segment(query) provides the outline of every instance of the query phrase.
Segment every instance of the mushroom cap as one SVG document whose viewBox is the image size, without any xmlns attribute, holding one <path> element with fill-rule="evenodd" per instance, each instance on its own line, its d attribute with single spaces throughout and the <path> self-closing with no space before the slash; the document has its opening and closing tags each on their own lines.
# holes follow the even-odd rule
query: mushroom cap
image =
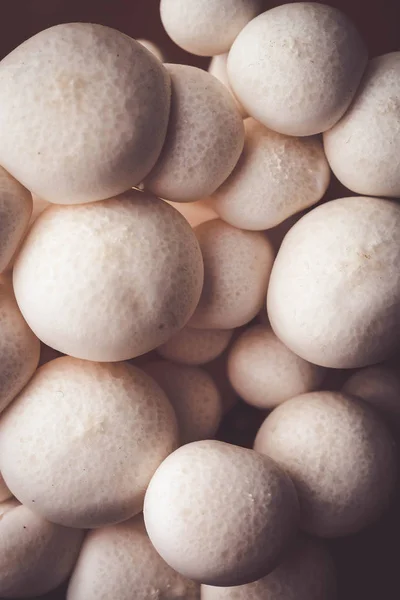
<svg viewBox="0 0 400 600">
<path fill-rule="evenodd" d="M 161 200 L 139 191 L 133 190 L 115 198 L 83 205 L 49 207 L 36 221 L 25 240 L 14 267 L 14 289 L 20 309 L 32 329 L 44 343 L 64 354 L 95 361 L 115 361 L 126 360 L 147 352 L 160 345 L 186 324 L 196 308 L 203 284 L 203 261 L 196 237 L 188 223 L 177 211 Z"/>
<path fill-rule="evenodd" d="M 144 516 L 146 528 L 152 543 L 166 562 L 185 577 L 211 585 L 227 586 L 244 584 L 264 576 L 277 565 L 296 531 L 298 515 L 298 502 L 294 487 L 288 476 L 278 468 L 272 459 L 253 451 L 217 441 L 207 440 L 184 445 L 174 452 L 160 465 L 150 483 L 145 497 Z"/>
<path fill-rule="evenodd" d="M 248 114 L 271 129 L 284 134 L 296 136 L 310 136 L 325 131 L 334 125 L 343 115 L 353 99 L 367 63 L 367 49 L 353 23 L 340 11 L 327 5 L 311 2 L 300 2 L 287 4 L 270 9 L 248 23 L 233 42 L 228 59 L 228 76 L 232 89 Z"/>
<path fill-rule="evenodd" d="M 60 204 L 73 204 L 105 199 L 123 192 L 142 181 L 154 166 L 163 145 L 167 128 L 170 104 L 170 79 L 161 62 L 140 44 L 119 31 L 98 24 L 80 23 L 69 23 L 53 26 L 35 35 L 19 46 L 0 62 L 0 163 L 23 185 L 43 199 Z"/>
<path fill-rule="evenodd" d="M 19 500 L 50 521 L 70 527 L 94 528 L 128 519 L 142 510 L 145 490 L 158 465 L 177 447 L 178 434 L 175 414 L 165 394 L 155 382 L 141 370 L 126 363 L 95 363 L 66 357 L 62 357 L 43 365 L 1 419 L 0 426 L 0 468 L 7 485 Z"/>
</svg>

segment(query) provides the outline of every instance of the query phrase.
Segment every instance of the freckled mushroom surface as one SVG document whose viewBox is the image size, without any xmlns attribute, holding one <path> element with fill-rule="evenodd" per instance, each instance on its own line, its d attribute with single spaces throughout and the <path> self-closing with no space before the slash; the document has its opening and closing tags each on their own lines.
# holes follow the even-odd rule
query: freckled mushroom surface
<svg viewBox="0 0 400 600">
<path fill-rule="evenodd" d="M 321 391 L 300 395 L 280 405 L 266 418 L 257 435 L 254 448 L 272 458 L 292 479 L 298 492 L 300 503 L 300 523 L 303 530 L 311 534 L 329 538 L 353 534 L 378 519 L 391 500 L 397 479 L 397 462 L 395 445 L 390 433 L 377 414 L 366 404 L 352 397 L 336 392 Z"/>
<path fill-rule="evenodd" d="M 394 52 L 371 59 L 353 103 L 342 119 L 331 129 L 324 134 L 325 151 L 332 170 L 340 181 L 348 188 L 356 193 L 374 196 L 400 197 L 400 52 Z"/>
<path fill-rule="evenodd" d="M 228 75 L 233 91 L 249 115 L 275 131 L 292 136 L 307 136 L 323 132 L 331 127 L 342 117 L 354 97 L 367 63 L 367 49 L 353 23 L 341 12 L 329 6 L 311 2 L 301 2 L 282 5 L 268 10 L 251 21 L 239 34 L 233 44 L 228 56 Z"/>
<path fill-rule="evenodd" d="M 0 421 L 0 469 L 13 494 L 22 502 L 50 521 L 71 527 L 92 528 L 128 519 L 142 510 L 144 494 L 151 477 L 163 459 L 176 448 L 178 432 L 175 414 L 165 394 L 157 384 L 142 371 L 125 363 L 93 363 L 63 356 L 42 366 Z"/>
<path fill-rule="evenodd" d="M 160 13 L 162 22 L 167 33 L 176 44 L 191 53 L 204 56 L 211 56 L 227 52 L 231 46 L 234 40 L 241 30 L 262 9 L 262 0 L 160 0 Z"/>
<path fill-rule="evenodd" d="M 269 458 L 253 451 L 221 442 L 208 440 L 188 444 L 178 449 L 163 462 L 152 479 L 146 494 L 144 510 L 145 525 L 150 538 L 156 549 L 170 566 L 185 576 L 203 583 L 225 586 L 244 584 L 264 576 L 277 565 L 296 530 L 298 515 L 298 501 L 293 485 L 287 475 Z M 170 485 L 172 476 L 175 485 Z"/>
<path fill-rule="evenodd" d="M 0 504 L 0 593 L 2 597 L 11 598 L 18 598 L 31 597 L 43 594 L 54 589 L 68 577 L 78 557 L 84 536 L 84 532 L 78 529 L 66 528 L 49 522 L 15 500 L 11 500 Z"/>
<path fill-rule="evenodd" d="M 235 168 L 229 177 L 212 195 L 213 207 L 222 219 L 234 226 L 250 230 L 265 230 L 276 226 L 294 214 L 315 204 L 324 196 L 330 181 L 330 172 L 321 141 L 316 137 L 299 138 L 283 135 L 272 131 L 250 118 L 244 121 L 245 129 L 245 141 L 244 150 Z"/>
<path fill-rule="evenodd" d="M 353 197 L 334 200 L 318 207 L 300 219 L 287 234 L 280 248 L 272 270 L 268 291 L 267 306 L 270 323 L 277 336 L 294 352 L 309 362 L 331 368 L 358 368 L 379 362 L 389 357 L 397 347 L 400 322 L 400 247 L 399 242 L 400 220 L 400 204 L 392 201 L 366 197 Z"/>
<path fill-rule="evenodd" d="M 50 27 L 27 40 L 0 62 L 0 164 L 32 192 L 51 202 L 70 204 L 99 200 L 121 193 L 142 181 L 156 162 L 165 138 L 170 104 L 170 82 L 168 74 L 159 60 L 140 44 L 119 31 L 101 25 L 85 23 L 68 23 Z"/>
<path fill-rule="evenodd" d="M 147 352 L 160 345 L 186 324 L 195 309 L 201 293 L 203 278 L 203 263 L 200 249 L 194 233 L 185 219 L 165 202 L 142 192 L 133 190 L 118 197 L 104 201 L 76 206 L 54 206 L 44 212 L 37 220 L 26 238 L 14 268 L 14 288 L 19 306 L 30 327 L 44 343 L 65 354 L 89 360 L 112 361 L 126 360 Z"/>
<path fill-rule="evenodd" d="M 255 582 L 245 585 L 226 588 L 207 586 L 202 586 L 201 595 L 202 600 L 338 600 L 335 567 L 332 559 L 324 543 L 302 535 L 294 544 L 279 566 L 267 576 Z"/>
<path fill-rule="evenodd" d="M 258 313 L 265 301 L 269 279 L 274 259 L 274 252 L 271 244 L 264 233 L 240 230 L 218 219 L 201 224 L 194 229 L 201 248 L 204 264 L 204 283 L 200 300 L 188 326 L 201 329 L 232 329 L 250 322 Z"/>
<path fill-rule="evenodd" d="M 228 176 L 236 164 L 243 149 L 244 137 L 243 122 L 231 94 L 216 78 L 199 68 L 183 65 L 167 64 L 166 68 L 171 78 L 172 91 L 171 100 L 171 109 L 166 139 L 159 160 L 144 182 L 146 189 L 165 199 L 177 202 L 195 201 L 210 195 Z"/>
<path fill-rule="evenodd" d="M 40 352 L 40 342 L 30 329 L 22 316 L 15 299 L 11 285 L 7 283 L 0 283 L 0 413 L 5 409 L 27 383 L 34 373 L 38 364 Z"/>
<path fill-rule="evenodd" d="M 87 536 L 68 587 L 67 600 L 108 600 L 113 597 L 122 600 L 132 600 L 134 592 L 135 600 L 159 599 L 164 600 L 200 600 L 200 585 L 178 574 L 166 564 L 151 544 L 145 529 L 141 515 L 122 523 L 92 531 Z"/>
</svg>

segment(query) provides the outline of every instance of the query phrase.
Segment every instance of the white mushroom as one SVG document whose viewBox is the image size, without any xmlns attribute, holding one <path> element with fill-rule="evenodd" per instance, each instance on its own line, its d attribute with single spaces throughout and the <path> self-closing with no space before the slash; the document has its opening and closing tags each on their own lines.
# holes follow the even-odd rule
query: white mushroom
<svg viewBox="0 0 400 600">
<path fill-rule="evenodd" d="M 142 510 L 144 494 L 151 477 L 164 458 L 176 448 L 178 436 L 175 414 L 165 394 L 155 382 L 141 370 L 126 363 L 93 363 L 67 357 L 62 357 L 48 363 L 40 368 L 0 421 L 0 469 L 12 493 L 23 503 L 48 520 L 69 527 L 91 528 L 126 520 Z"/>
<path fill-rule="evenodd" d="M 20 309 L 31 328 L 45 344 L 65 354 L 90 360 L 109 361 L 126 360 L 147 352 L 160 345 L 185 325 L 195 309 L 201 293 L 203 280 L 203 264 L 200 249 L 194 233 L 185 219 L 165 202 L 142 192 L 134 190 L 105 201 L 74 206 L 53 206 L 42 213 L 33 226 L 23 244 L 14 268 L 14 289 Z"/>
<path fill-rule="evenodd" d="M 37 34 L 20 45 L 0 62 L 0 164 L 28 189 L 44 199 L 55 203 L 72 204 L 104 199 L 123 192 L 142 181 L 155 164 L 165 139 L 170 105 L 170 80 L 168 74 L 158 59 L 140 44 L 123 33 L 101 25 L 85 23 L 69 23 L 53 26 Z"/>
<path fill-rule="evenodd" d="M 248 583 L 262 577 L 275 568 L 292 539 L 296 529 L 298 516 L 298 501 L 292 482 L 286 474 L 277 467 L 273 460 L 256 452 L 221 442 L 208 440 L 188 444 L 178 449 L 161 464 L 151 481 L 146 494 L 144 510 L 145 525 L 151 541 L 159 553 L 169 565 L 184 576 L 209 585 L 231 586 Z"/>
<path fill-rule="evenodd" d="M 334 125 L 343 115 L 353 99 L 367 63 L 367 49 L 354 25 L 345 15 L 333 7 L 313 2 L 300 2 L 287 4 L 273 8 L 253 19 L 239 34 L 233 44 L 228 56 L 228 77 L 234 92 L 248 114 L 271 129 L 284 134 L 296 136 L 309 136 L 325 131 Z"/>
</svg>

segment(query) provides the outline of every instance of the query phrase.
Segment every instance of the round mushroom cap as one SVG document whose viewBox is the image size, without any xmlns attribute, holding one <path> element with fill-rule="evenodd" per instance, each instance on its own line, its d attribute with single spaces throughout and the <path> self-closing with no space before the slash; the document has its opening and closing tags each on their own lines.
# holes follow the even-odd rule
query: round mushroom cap
<svg viewBox="0 0 400 600">
<path fill-rule="evenodd" d="M 156 381 L 166 394 L 174 409 L 178 422 L 181 444 L 185 444 L 199 440 L 213 438 L 217 432 L 222 416 L 222 401 L 218 389 L 210 375 L 204 370 L 194 366 L 180 365 L 164 360 L 150 362 L 143 366 L 143 370 Z"/>
<path fill-rule="evenodd" d="M 353 23 L 341 11 L 329 6 L 312 2 L 301 2 L 282 5 L 265 12 L 254 19 L 239 33 L 230 50 L 228 60 L 228 75 L 233 91 L 249 115 L 274 131 L 293 136 L 307 136 L 320 133 L 330 128 L 342 117 L 354 97 L 367 63 L 367 49 Z"/>
<path fill-rule="evenodd" d="M 0 163 L 23 185 L 43 199 L 60 204 L 73 204 L 105 199 L 121 193 L 142 181 L 155 164 L 165 139 L 170 107 L 170 78 L 158 59 L 140 44 L 119 31 L 98 24 L 80 23 L 68 23 L 54 26 L 37 34 L 23 43 L 0 62 Z"/>
<path fill-rule="evenodd" d="M 155 382 L 141 370 L 126 363 L 93 363 L 67 357 L 62 357 L 43 365 L 0 420 L 0 469 L 9 488 L 20 501 L 48 520 L 69 527 L 93 528 L 125 520 L 141 511 L 146 488 L 157 467 L 177 446 L 178 434 L 175 414 L 165 394 Z"/>
<path fill-rule="evenodd" d="M 254 449 L 272 458 L 292 479 L 298 492 L 300 503 L 300 526 L 308 533 L 327 538 L 349 535 L 359 531 L 378 519 L 392 497 L 398 474 L 395 444 L 388 430 L 377 414 L 365 402 L 337 392 L 322 391 L 305 394 L 287 401 L 278 407 L 266 418 L 256 437 Z"/>
<path fill-rule="evenodd" d="M 400 197 L 400 52 L 394 52 L 373 59 L 368 66 L 360 87 L 352 104 L 342 119 L 331 129 L 324 134 L 325 152 L 331 167 L 336 176 L 347 188 L 359 194 L 377 196 Z"/>
<path fill-rule="evenodd" d="M 10 491 L 6 485 L 2 476 L 0 472 L 0 503 L 4 502 L 4 501 L 9 499 L 12 495 Z"/>
<path fill-rule="evenodd" d="M 212 361 L 223 353 L 228 346 L 233 334 L 233 330 L 208 330 L 194 329 L 186 326 L 171 338 L 164 344 L 157 348 L 157 353 L 164 358 L 175 362 L 193 366 L 205 364 Z"/>
<path fill-rule="evenodd" d="M 382 365 L 363 368 L 350 376 L 342 387 L 342 392 L 351 395 L 355 396 L 363 400 L 380 412 L 390 423 L 400 427 L 400 377 L 399 373 L 389 368 Z"/>
<path fill-rule="evenodd" d="M 66 528 L 49 522 L 16 501 L 10 501 L 0 504 L 0 593 L 2 597 L 11 598 L 25 598 L 44 594 L 54 589 L 68 577 L 77 559 L 83 540 L 84 532 L 78 529 Z"/>
<path fill-rule="evenodd" d="M 204 264 L 204 283 L 202 293 L 196 309 L 188 324 L 191 327 L 201 329 L 234 329 L 251 321 L 261 309 L 265 301 L 270 276 L 275 256 L 272 245 L 264 233 L 240 230 L 218 219 L 201 224 L 194 229 L 201 248 Z"/>
<path fill-rule="evenodd" d="M 30 192 L 0 166 L 0 273 L 6 270 L 12 259 L 28 227 L 32 211 L 32 198 Z"/>
<path fill-rule="evenodd" d="M 207 586 L 203 585 L 201 589 L 201 600 L 208 600 L 338 600 L 335 566 L 327 548 L 323 542 L 301 535 L 296 541 L 279 566 L 267 576 L 255 582 L 246 585 L 226 588 Z"/>
<path fill-rule="evenodd" d="M 200 600 L 200 585 L 183 577 L 168 566 L 154 548 L 149 539 L 144 526 L 143 517 L 140 515 L 128 521 L 89 532 L 86 538 L 68 587 L 67 600 L 108 600 L 113 597 L 122 600 L 148 600 L 152 598 L 166 600 Z"/>
<path fill-rule="evenodd" d="M 224 53 L 228 51 L 236 37 L 246 24 L 258 14 L 262 8 L 262 0 L 160 0 L 160 14 L 163 25 L 170 38 L 179 46 L 190 53 L 202 56 L 211 56 Z"/>
<path fill-rule="evenodd" d="M 233 344 L 228 354 L 228 376 L 231 384 L 239 396 L 247 403 L 261 409 L 271 409 L 291 398 L 300 394 L 316 390 L 322 382 L 325 375 L 325 369 L 307 362 L 288 349 L 275 335 L 270 327 L 262 325 L 254 325 L 243 332 Z"/>
<path fill-rule="evenodd" d="M 304 216 L 290 229 L 281 246 L 273 267 L 268 290 L 267 307 L 271 325 L 275 333 L 288 348 L 309 362 L 332 368 L 357 368 L 380 362 L 389 356 L 398 345 L 398 334 L 400 326 L 400 247 L 399 242 L 400 220 L 400 204 L 387 200 L 363 197 L 336 199 L 316 208 Z"/>
<path fill-rule="evenodd" d="M 146 528 L 151 541 L 164 560 L 174 569 L 186 577 L 210 585 L 228 586 L 248 583 L 262 577 L 275 568 L 295 533 L 298 519 L 298 501 L 294 487 L 288 476 L 276 466 L 273 460 L 254 451 L 217 441 L 207 440 L 184 445 L 172 454 L 160 465 L 150 483 L 145 497 L 144 514 Z"/>
<path fill-rule="evenodd" d="M 25 321 L 17 305 L 11 285 L 7 283 L 0 283 L 0 413 L 4 410 L 27 383 L 34 373 L 38 365 L 40 353 L 40 343 Z"/>
<path fill-rule="evenodd" d="M 239 112 L 244 119 L 247 115 L 246 112 L 241 104 L 234 94 L 232 89 L 230 85 L 227 71 L 227 67 L 228 53 L 213 56 L 211 60 L 209 65 L 208 72 L 218 79 L 222 83 L 225 85 L 232 95 L 234 99 Z"/>
<path fill-rule="evenodd" d="M 210 195 L 221 185 L 233 170 L 242 152 L 244 141 L 244 129 L 243 122 L 231 94 L 217 79 L 202 69 L 187 65 L 167 64 L 165 66 L 171 78 L 172 89 L 170 117 L 166 139 L 160 156 L 156 164 L 144 182 L 145 188 L 162 198 L 177 202 L 187 202 L 199 200 Z"/>
<path fill-rule="evenodd" d="M 73 206 L 51 206 L 36 221 L 25 240 L 14 267 L 14 289 L 20 309 L 31 328 L 45 344 L 65 354 L 89 360 L 102 361 L 115 361 L 126 360 L 150 351 L 164 342 L 185 325 L 195 310 L 201 293 L 203 281 L 203 261 L 196 237 L 186 220 L 164 201 L 134 189 L 115 198 L 99 202 Z"/>
<path fill-rule="evenodd" d="M 316 137 L 296 138 L 273 132 L 251 118 L 244 120 L 245 130 L 245 143 L 244 150 L 235 168 L 229 177 L 213 194 L 213 208 L 223 220 L 236 227 L 251 230 L 263 230 L 273 228 L 294 214 L 314 205 L 324 196 L 330 181 L 330 172 L 321 141 Z"/>
</svg>

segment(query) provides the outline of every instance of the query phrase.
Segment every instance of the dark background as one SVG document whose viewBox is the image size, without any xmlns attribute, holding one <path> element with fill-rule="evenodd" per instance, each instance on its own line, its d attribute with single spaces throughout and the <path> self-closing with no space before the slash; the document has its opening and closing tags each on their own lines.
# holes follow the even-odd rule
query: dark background
<svg viewBox="0 0 400 600">
<path fill-rule="evenodd" d="M 147 38 L 157 43 L 164 53 L 168 62 L 185 63 L 207 68 L 209 59 L 192 56 L 177 48 L 164 32 L 159 16 L 159 0 L 10 0 L 0 0 L 1 13 L 0 26 L 0 59 L 24 40 L 43 29 L 58 23 L 80 21 L 100 23 L 116 28 L 133 37 Z M 338 567 L 339 585 L 339 600 L 400 600 L 400 502 L 398 499 L 382 521 L 368 530 L 350 538 L 332 541 L 330 545 Z M 388 52 L 400 50 L 400 0 L 328 0 L 326 3 L 341 9 L 355 22 L 367 43 L 371 57 Z M 224 428 L 226 441 L 240 441 L 245 445 L 251 438 L 259 425 L 260 415 L 255 411 L 240 404 L 230 414 Z M 60 590 L 46 596 L 47 600 L 62 600 L 65 596 L 64 590 Z M 265 2 L 266 9 L 286 2 Z"/>
</svg>

